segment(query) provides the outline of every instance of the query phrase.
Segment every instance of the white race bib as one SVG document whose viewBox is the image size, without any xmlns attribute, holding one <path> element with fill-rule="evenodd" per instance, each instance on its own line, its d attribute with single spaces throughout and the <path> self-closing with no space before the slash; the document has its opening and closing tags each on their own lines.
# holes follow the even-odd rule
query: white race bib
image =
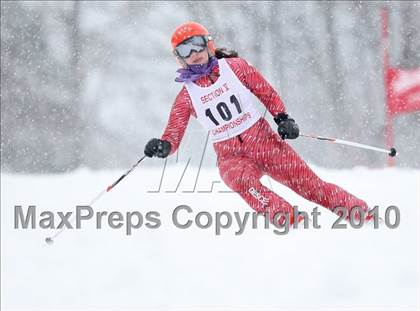
<svg viewBox="0 0 420 311">
<path fill-rule="evenodd" d="M 212 85 L 208 87 L 201 87 L 192 82 L 184 83 L 189 94 L 196 113 L 198 121 L 203 125 L 203 127 L 210 131 L 210 138 L 213 142 L 217 142 L 229 139 L 242 133 L 256 123 L 261 116 L 253 103 L 259 100 L 240 81 L 227 63 L 225 59 L 218 59 L 220 75 L 217 81 Z"/>
</svg>

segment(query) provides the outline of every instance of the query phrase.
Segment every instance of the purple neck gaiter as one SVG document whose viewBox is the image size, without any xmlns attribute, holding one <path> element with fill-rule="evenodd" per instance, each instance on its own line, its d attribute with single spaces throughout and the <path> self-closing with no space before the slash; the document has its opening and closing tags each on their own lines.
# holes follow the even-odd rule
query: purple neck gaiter
<svg viewBox="0 0 420 311">
<path fill-rule="evenodd" d="M 176 72 L 180 74 L 179 76 L 175 78 L 176 83 L 177 82 L 190 82 L 195 81 L 203 76 L 208 75 L 212 72 L 213 68 L 218 64 L 217 59 L 215 56 L 210 57 L 209 62 L 205 64 L 196 64 L 188 65 L 188 68 L 184 69 L 185 68 L 178 69 Z"/>
</svg>

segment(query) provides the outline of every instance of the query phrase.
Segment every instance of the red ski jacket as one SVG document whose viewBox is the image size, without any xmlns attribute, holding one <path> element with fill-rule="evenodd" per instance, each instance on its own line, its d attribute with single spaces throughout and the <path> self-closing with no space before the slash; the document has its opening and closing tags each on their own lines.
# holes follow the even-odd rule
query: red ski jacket
<svg viewBox="0 0 420 311">
<path fill-rule="evenodd" d="M 285 112 L 285 107 L 279 95 L 258 71 L 250 64 L 245 60 L 241 58 L 227 58 L 226 60 L 229 65 L 242 84 L 250 90 L 265 106 L 268 111 L 274 116 L 279 113 Z M 161 139 L 171 142 L 171 154 L 177 150 L 182 139 L 189 121 L 191 115 L 196 116 L 189 94 L 184 85 L 177 96 L 171 110 L 167 126 Z M 210 75 L 202 77 L 195 82 L 198 86 L 207 87 L 216 81 L 219 75 L 219 68 L 217 65 Z M 220 157 L 223 149 L 227 150 L 239 138 L 233 137 L 233 138 L 213 144 L 216 152 Z M 245 132 L 252 133 L 257 128 L 264 126 L 261 119 Z"/>
</svg>

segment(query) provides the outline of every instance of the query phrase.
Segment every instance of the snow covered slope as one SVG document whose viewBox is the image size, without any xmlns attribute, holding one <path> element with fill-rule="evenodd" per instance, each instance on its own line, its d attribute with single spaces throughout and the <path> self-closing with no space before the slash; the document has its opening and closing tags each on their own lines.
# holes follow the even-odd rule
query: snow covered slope
<svg viewBox="0 0 420 311">
<path fill-rule="evenodd" d="M 319 221 L 321 228 L 299 229 L 282 236 L 275 234 L 272 227 L 265 229 L 262 224 L 255 230 L 248 225 L 242 235 L 234 235 L 238 228 L 235 219 L 229 229 L 222 230 L 220 235 L 215 234 L 214 218 L 217 212 L 228 211 L 242 216 L 251 210 L 235 193 L 223 192 L 228 189 L 221 183 L 216 170 L 202 169 L 196 182 L 198 170 L 189 167 L 180 183 L 184 165 L 167 167 L 159 193 L 150 192 L 159 188 L 162 169 L 151 169 L 144 165 L 127 177 L 113 190 L 100 199 L 94 207 L 95 211 L 119 211 L 123 213 L 138 211 L 144 215 L 151 210 L 159 212 L 160 228 L 151 229 L 143 225 L 127 236 L 124 227 L 112 230 L 104 217 L 101 230 L 95 229 L 95 219 L 82 224 L 81 230 L 65 230 L 50 247 L 43 240 L 56 231 L 47 229 L 14 229 L 14 205 L 21 205 L 25 213 L 29 205 L 35 205 L 37 215 L 46 210 L 67 212 L 75 210 L 76 205 L 86 204 L 99 192 L 121 175 L 122 171 L 99 171 L 79 170 L 71 174 L 55 175 L 1 175 L 1 240 L 2 310 L 124 310 L 157 309 L 197 310 L 201 308 L 236 309 L 244 310 L 305 309 L 310 310 L 327 308 L 361 310 L 376 309 L 415 310 L 419 305 L 417 293 L 419 289 L 419 207 L 420 171 L 405 169 L 370 170 L 365 168 L 338 171 L 313 168 L 321 177 L 342 187 L 367 201 L 370 206 L 379 205 L 382 217 L 387 206 L 396 205 L 402 214 L 399 228 L 390 229 L 383 225 L 379 230 L 371 228 L 332 230 L 331 226 L 338 217 L 323 208 Z M 189 205 L 194 213 L 181 212 L 179 221 L 193 220 L 197 213 L 207 210 L 213 217 L 213 224 L 207 229 L 200 229 L 193 223 L 189 229 L 179 229 L 172 223 L 172 212 L 179 205 Z M 288 189 L 264 176 L 262 181 L 302 210 L 310 212 L 316 205 L 301 198 Z M 213 191 L 209 191 L 214 180 Z"/>
</svg>

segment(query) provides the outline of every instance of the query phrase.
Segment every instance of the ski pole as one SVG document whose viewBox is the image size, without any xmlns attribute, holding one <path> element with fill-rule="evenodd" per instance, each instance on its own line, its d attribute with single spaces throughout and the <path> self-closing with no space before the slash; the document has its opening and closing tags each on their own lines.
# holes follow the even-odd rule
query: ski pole
<svg viewBox="0 0 420 311">
<path fill-rule="evenodd" d="M 334 138 L 330 138 L 314 135 L 303 134 L 299 134 L 299 136 L 310 138 L 327 141 L 339 144 L 347 145 L 359 148 L 367 149 L 380 152 L 386 153 L 391 157 L 398 155 L 398 154 L 395 148 L 393 147 L 389 149 L 390 150 L 371 146 L 359 143 L 343 140 Z"/>
<path fill-rule="evenodd" d="M 88 206 L 92 206 L 96 201 L 106 193 L 110 191 L 123 179 L 128 175 L 143 161 L 146 156 L 144 156 L 138 160 L 132 167 L 119 178 L 105 189 L 103 190 L 94 198 L 92 200 L 88 205 Z M 54 242 L 54 239 L 58 237 L 64 230 L 67 227 L 63 226 L 60 230 L 55 233 L 52 237 L 47 237 L 45 240 L 46 243 L 50 245 Z"/>
</svg>

